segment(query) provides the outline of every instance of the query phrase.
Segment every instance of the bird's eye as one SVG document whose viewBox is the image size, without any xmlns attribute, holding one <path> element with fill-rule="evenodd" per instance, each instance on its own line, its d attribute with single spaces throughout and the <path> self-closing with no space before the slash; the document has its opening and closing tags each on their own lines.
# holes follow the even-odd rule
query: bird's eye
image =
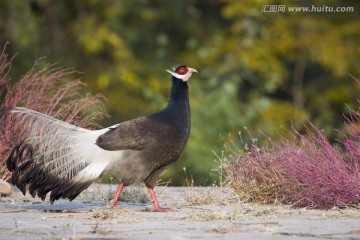
<svg viewBox="0 0 360 240">
<path fill-rule="evenodd" d="M 180 67 L 182 68 L 179 68 L 176 72 L 181 75 L 183 75 L 187 73 L 188 71 L 189 70 L 185 67 Z"/>
</svg>

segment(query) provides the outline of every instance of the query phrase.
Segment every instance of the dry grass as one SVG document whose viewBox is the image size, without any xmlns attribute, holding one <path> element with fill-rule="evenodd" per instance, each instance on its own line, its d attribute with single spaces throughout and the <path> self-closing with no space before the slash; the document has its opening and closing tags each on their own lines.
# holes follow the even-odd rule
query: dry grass
<svg viewBox="0 0 360 240">
<path fill-rule="evenodd" d="M 187 205 L 190 206 L 212 205 L 216 205 L 220 206 L 223 205 L 227 205 L 235 203 L 240 202 L 240 200 L 238 196 L 232 191 L 230 189 L 226 189 L 221 187 L 189 187 L 190 191 L 185 192 L 185 200 Z"/>
<path fill-rule="evenodd" d="M 225 211 L 203 212 L 193 212 L 189 214 L 189 215 L 185 217 L 186 220 L 200 222 L 216 221 L 220 220 L 233 221 L 241 219 L 244 219 L 244 216 L 238 213 L 239 212 L 235 209 L 231 209 L 233 210 L 229 212 Z"/>
<path fill-rule="evenodd" d="M 119 215 L 122 215 L 127 214 L 124 210 L 124 212 L 111 209 L 93 209 L 90 213 L 89 215 L 91 218 L 103 220 L 110 220 L 119 217 Z"/>
<path fill-rule="evenodd" d="M 87 219 L 104 220 L 104 221 L 109 220 L 120 220 L 131 216 L 135 214 L 134 213 L 130 211 L 124 210 L 116 210 L 109 208 L 110 209 L 99 208 L 95 208 L 85 212 L 81 211 L 63 212 L 56 215 L 56 217 L 67 218 L 83 219 Z"/>
<path fill-rule="evenodd" d="M 321 130 L 309 122 L 306 135 L 300 134 L 294 130 L 294 136 L 290 139 L 282 138 L 280 142 L 276 143 L 270 140 L 268 146 L 258 147 L 257 142 L 253 141 L 251 145 L 230 154 L 223 161 L 223 167 L 226 172 L 229 185 L 238 193 L 242 200 L 249 202 L 274 204 L 279 203 L 290 204 L 296 207 L 307 207 L 321 209 L 329 209 L 335 206 L 352 205 L 360 202 L 360 173 L 358 168 L 360 161 L 360 149 L 359 145 L 360 139 L 358 125 L 354 124 L 354 119 L 359 120 L 359 113 L 355 112 L 350 122 L 351 130 L 347 133 L 341 132 L 342 138 L 337 145 L 332 145 Z"/>
<path fill-rule="evenodd" d="M 218 201 L 218 195 L 217 197 L 218 191 L 210 189 L 203 191 L 197 191 L 193 190 L 186 192 L 185 196 L 185 200 L 186 202 L 189 206 L 193 206 L 208 205 L 213 204 Z"/>
</svg>

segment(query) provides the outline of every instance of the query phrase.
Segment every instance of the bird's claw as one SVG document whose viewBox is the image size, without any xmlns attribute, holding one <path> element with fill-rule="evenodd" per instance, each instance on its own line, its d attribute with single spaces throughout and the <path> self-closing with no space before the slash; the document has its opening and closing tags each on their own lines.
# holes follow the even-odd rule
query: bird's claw
<svg viewBox="0 0 360 240">
<path fill-rule="evenodd" d="M 111 208 L 115 210 L 124 210 L 122 211 L 126 210 L 126 209 L 116 206 L 116 201 L 114 204 L 114 200 L 111 200 L 110 203 Z"/>
<path fill-rule="evenodd" d="M 111 206 L 112 209 L 117 210 L 126 211 L 126 209 L 116 206 Z"/>
</svg>

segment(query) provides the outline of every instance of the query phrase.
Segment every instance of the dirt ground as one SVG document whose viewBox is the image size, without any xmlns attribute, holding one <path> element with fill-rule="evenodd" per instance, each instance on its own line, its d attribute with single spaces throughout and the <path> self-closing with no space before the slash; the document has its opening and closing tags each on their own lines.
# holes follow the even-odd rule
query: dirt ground
<svg viewBox="0 0 360 240">
<path fill-rule="evenodd" d="M 146 188 L 129 188 L 124 194 L 123 200 L 118 205 L 128 210 L 110 210 L 108 198 L 110 199 L 117 186 L 111 185 L 95 184 L 73 201 L 61 200 L 57 201 L 52 205 L 47 201 L 43 202 L 37 198 L 25 197 L 17 190 L 9 197 L 0 199 L 0 239 L 144 239 L 284 239 L 360 239 L 360 209 L 334 209 L 326 211 L 303 209 L 293 209 L 289 206 L 246 204 L 242 203 L 230 189 L 224 188 L 170 187 L 157 187 L 156 191 L 160 204 L 164 207 L 173 208 L 177 212 L 162 213 L 152 212 L 152 206 L 147 197 Z"/>
</svg>

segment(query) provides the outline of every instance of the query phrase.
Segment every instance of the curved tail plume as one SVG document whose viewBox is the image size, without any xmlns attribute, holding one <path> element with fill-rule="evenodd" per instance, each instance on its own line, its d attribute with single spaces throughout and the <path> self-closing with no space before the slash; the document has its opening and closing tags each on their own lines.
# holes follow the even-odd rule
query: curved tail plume
<svg viewBox="0 0 360 240">
<path fill-rule="evenodd" d="M 11 182 L 15 185 L 25 194 L 27 189 L 32 196 L 36 195 L 43 200 L 51 190 L 50 201 L 52 202 L 60 198 L 74 199 L 78 194 L 89 186 L 99 177 L 110 162 L 119 155 L 119 152 L 108 152 L 98 147 L 95 143 L 98 136 L 104 133 L 108 129 L 92 131 L 69 124 L 46 115 L 26 108 L 13 108 L 1 111 L 2 117 L 10 115 L 15 127 L 24 132 L 24 139 L 16 144 L 7 160 L 6 165 L 8 170 L 12 172 Z"/>
</svg>

